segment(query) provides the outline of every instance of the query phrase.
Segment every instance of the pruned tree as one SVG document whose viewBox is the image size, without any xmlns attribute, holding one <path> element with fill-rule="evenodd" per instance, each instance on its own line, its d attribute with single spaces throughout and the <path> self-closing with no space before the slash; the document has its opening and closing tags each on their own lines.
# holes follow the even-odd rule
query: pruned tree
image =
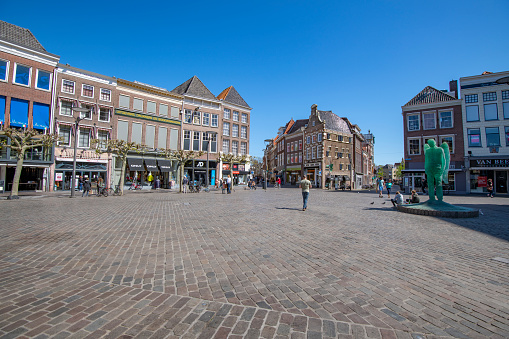
<svg viewBox="0 0 509 339">
<path fill-rule="evenodd" d="M 195 151 L 175 150 L 171 150 L 165 149 L 167 150 L 162 150 L 165 158 L 177 161 L 178 166 L 179 170 L 179 192 L 182 192 L 182 183 L 185 163 L 189 160 L 199 157 L 206 152 L 200 151 Z"/>
<path fill-rule="evenodd" d="M 395 174 L 395 175 L 398 180 L 401 180 L 402 176 L 402 172 L 405 168 L 405 162 L 403 158 L 401 161 L 401 162 L 396 169 Z"/>
<path fill-rule="evenodd" d="M 121 163 L 121 173 L 118 185 L 120 191 L 120 195 L 123 195 L 124 188 L 124 184 L 126 168 L 127 161 L 126 160 L 129 153 L 134 151 L 138 153 L 144 149 L 144 146 L 134 142 L 129 142 L 122 140 L 113 139 L 109 140 L 105 143 L 95 138 L 92 142 L 92 147 L 95 147 L 97 153 L 101 154 L 102 153 L 114 154 Z"/>
<path fill-rule="evenodd" d="M 0 144 L 0 148 L 2 147 L 9 148 L 16 153 L 17 162 L 10 195 L 7 199 L 18 199 L 19 185 L 25 154 L 27 150 L 39 147 L 47 148 L 53 148 L 54 144 L 58 141 L 58 134 L 45 134 L 33 129 L 24 129 L 6 128 L 0 131 L 0 135 L 3 135 L 10 139 L 10 143 L 4 142 Z"/>
</svg>

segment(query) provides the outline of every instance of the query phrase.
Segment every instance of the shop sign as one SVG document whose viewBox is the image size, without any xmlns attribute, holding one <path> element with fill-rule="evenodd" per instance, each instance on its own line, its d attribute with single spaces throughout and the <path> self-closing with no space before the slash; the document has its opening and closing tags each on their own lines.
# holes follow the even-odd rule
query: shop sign
<svg viewBox="0 0 509 339">
<path fill-rule="evenodd" d="M 228 164 L 223 164 L 222 167 L 223 170 L 230 170 L 230 165 Z"/>
<path fill-rule="evenodd" d="M 55 181 L 63 181 L 63 173 L 55 173 Z"/>
<path fill-rule="evenodd" d="M 232 169 L 234 171 L 239 171 L 239 165 L 237 164 L 233 164 Z M 234 173 L 235 175 L 235 172 Z"/>
<path fill-rule="evenodd" d="M 233 174 L 237 174 L 237 175 L 241 173 L 238 171 L 232 171 Z"/>
<path fill-rule="evenodd" d="M 502 159 L 490 158 L 488 159 L 480 159 L 470 160 L 470 167 L 509 167 L 509 159 Z"/>
<path fill-rule="evenodd" d="M 83 151 L 78 151 L 76 154 L 76 158 L 79 159 L 92 159 L 96 160 L 101 158 L 101 155 L 96 153 L 97 152 L 93 151 L 81 150 Z M 60 157 L 65 158 L 70 158 L 72 159 L 74 154 L 74 150 L 72 149 L 62 149 L 60 153 Z"/>
<path fill-rule="evenodd" d="M 196 167 L 204 167 L 204 162 L 203 161 L 200 161 L 196 162 Z"/>
<path fill-rule="evenodd" d="M 239 171 L 245 171 L 245 165 L 238 165 L 239 167 Z"/>
<path fill-rule="evenodd" d="M 480 187 L 487 187 L 487 176 L 478 176 L 477 181 L 477 186 Z"/>
<path fill-rule="evenodd" d="M 303 166 L 306 167 L 318 167 L 319 165 L 319 163 L 307 163 Z"/>
</svg>

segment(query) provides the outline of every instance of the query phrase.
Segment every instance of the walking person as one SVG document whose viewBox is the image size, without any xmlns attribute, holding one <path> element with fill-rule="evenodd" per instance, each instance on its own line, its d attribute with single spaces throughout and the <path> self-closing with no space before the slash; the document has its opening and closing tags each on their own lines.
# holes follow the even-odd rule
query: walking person
<svg viewBox="0 0 509 339">
<path fill-rule="evenodd" d="M 388 195 L 389 200 L 392 197 L 390 196 L 392 185 L 393 185 L 391 180 L 389 178 L 389 180 L 386 184 L 386 188 Z"/>
<path fill-rule="evenodd" d="M 310 189 L 312 186 L 311 182 L 305 177 L 304 176 L 300 183 L 300 186 L 302 190 L 303 204 L 303 209 L 301 210 L 305 211 L 307 208 L 307 204 L 309 196 L 310 190 Z"/>
<path fill-rule="evenodd" d="M 493 187 L 493 183 L 492 179 L 488 179 L 487 183 L 487 187 L 488 195 L 486 196 L 493 198 L 494 196 Z"/>
<path fill-rule="evenodd" d="M 383 198 L 383 192 L 384 182 L 383 178 L 380 178 L 378 184 L 379 197 L 382 198 Z"/>
<path fill-rule="evenodd" d="M 188 176 L 184 176 L 182 183 L 183 187 L 183 193 L 187 193 L 189 181 L 187 177 Z"/>
<path fill-rule="evenodd" d="M 89 196 L 89 192 L 91 188 L 91 184 L 88 178 L 86 177 L 85 177 L 83 185 L 83 190 L 82 197 L 84 197 L 86 195 L 87 198 Z"/>
<path fill-rule="evenodd" d="M 231 194 L 231 186 L 232 184 L 231 177 L 229 174 L 226 180 L 227 188 L 227 194 Z"/>
<path fill-rule="evenodd" d="M 278 189 L 281 188 L 281 177 L 278 177 L 277 180 L 277 187 Z"/>
<path fill-rule="evenodd" d="M 79 191 L 83 191 L 83 187 L 84 181 L 82 176 L 80 174 L 78 182 L 79 183 L 78 188 L 79 186 Z"/>
</svg>

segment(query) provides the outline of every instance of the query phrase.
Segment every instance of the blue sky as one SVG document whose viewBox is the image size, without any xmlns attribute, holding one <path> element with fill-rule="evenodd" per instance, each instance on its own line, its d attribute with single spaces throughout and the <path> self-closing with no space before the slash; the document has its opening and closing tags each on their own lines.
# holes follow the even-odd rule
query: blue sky
<svg viewBox="0 0 509 339">
<path fill-rule="evenodd" d="M 309 116 L 311 105 L 317 104 L 319 110 L 331 110 L 338 115 L 347 117 L 366 133 L 370 130 L 376 136 L 375 163 L 380 164 L 399 162 L 403 156 L 403 124 L 400 108 L 427 85 L 446 90 L 451 79 L 480 74 L 484 71 L 500 72 L 509 70 L 508 18 L 509 4 L 508 0 L 462 1 L 206 1 L 182 2 L 96 1 L 87 2 L 9 1 L 3 4 L 0 19 L 30 29 L 48 51 L 61 56 L 62 63 L 110 76 L 139 81 L 171 90 L 196 74 L 215 95 L 232 84 L 253 109 L 251 117 L 250 155 L 263 155 L 264 139 L 275 137 L 277 129 L 291 119 L 303 119 Z"/>
</svg>

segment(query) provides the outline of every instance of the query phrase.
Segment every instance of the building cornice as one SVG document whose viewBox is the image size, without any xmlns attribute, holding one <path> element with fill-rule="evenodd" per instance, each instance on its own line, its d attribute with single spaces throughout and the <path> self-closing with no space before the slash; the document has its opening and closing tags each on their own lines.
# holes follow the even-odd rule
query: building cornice
<svg viewBox="0 0 509 339">
<path fill-rule="evenodd" d="M 410 106 L 401 106 L 402 110 L 402 114 L 406 112 L 423 110 L 432 109 L 444 108 L 458 105 L 461 106 L 462 102 L 461 98 L 456 100 L 454 100 L 441 102 L 426 104 Z"/>
<path fill-rule="evenodd" d="M 168 91 L 167 91 L 150 86 L 149 86 L 139 83 L 117 78 L 117 85 L 125 86 L 126 87 L 141 91 L 143 91 L 154 94 L 168 97 L 180 100 L 183 100 L 184 96 Z"/>
<path fill-rule="evenodd" d="M 0 39 L 0 51 L 14 55 L 31 60 L 46 64 L 55 67 L 59 63 L 60 56 L 49 53 L 45 53 L 14 44 Z"/>
</svg>

